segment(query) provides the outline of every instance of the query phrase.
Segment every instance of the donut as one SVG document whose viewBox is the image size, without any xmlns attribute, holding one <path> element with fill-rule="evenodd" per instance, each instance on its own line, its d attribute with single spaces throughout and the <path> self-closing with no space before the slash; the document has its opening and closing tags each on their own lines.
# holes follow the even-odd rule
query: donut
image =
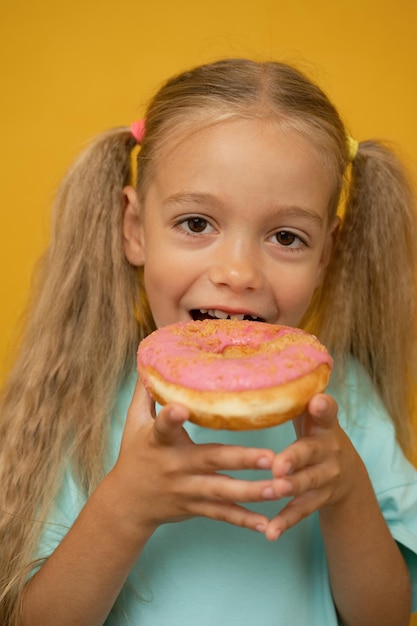
<svg viewBox="0 0 417 626">
<path fill-rule="evenodd" d="M 183 322 L 162 327 L 149 335 L 139 343 L 137 358 L 138 373 L 151 396 L 162 405 L 173 402 L 181 403 L 189 409 L 191 421 L 201 426 L 215 429 L 244 430 L 260 429 L 277 425 L 304 413 L 312 396 L 325 390 L 331 373 L 333 362 L 325 347 L 312 335 L 299 329 L 260 322 L 230 319 L 208 319 L 201 321 Z"/>
</svg>

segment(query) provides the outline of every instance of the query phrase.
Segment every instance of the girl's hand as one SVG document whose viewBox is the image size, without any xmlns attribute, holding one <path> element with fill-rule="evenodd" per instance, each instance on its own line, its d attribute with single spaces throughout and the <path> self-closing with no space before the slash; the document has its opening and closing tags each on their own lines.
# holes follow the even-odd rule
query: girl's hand
<svg viewBox="0 0 417 626">
<path fill-rule="evenodd" d="M 267 539 L 273 540 L 315 511 L 319 511 L 320 527 L 325 549 L 332 595 L 342 623 L 356 626 L 374 624 L 407 624 L 410 612 L 411 594 L 408 571 L 401 553 L 384 519 L 365 466 L 350 440 L 339 425 L 336 402 L 328 395 L 321 394 L 315 396 L 309 404 L 307 413 L 294 422 L 298 440 L 275 457 L 272 469 L 274 479 L 271 497 L 290 497 L 290 501 L 269 524 L 265 532 Z M 394 579 L 398 584 L 392 585 Z"/>
<path fill-rule="evenodd" d="M 270 498 L 291 498 L 291 500 L 274 519 L 270 521 L 265 534 L 268 540 L 275 540 L 284 532 L 315 511 L 336 505 L 345 499 L 352 489 L 356 480 L 363 478 L 363 466 L 361 461 L 349 439 L 340 426 L 337 417 L 337 404 L 330 395 L 319 394 L 312 399 L 305 414 L 293 421 L 297 436 L 296 442 L 275 456 L 272 468 L 274 479 Z"/>
<path fill-rule="evenodd" d="M 142 535 L 145 527 L 150 534 L 162 523 L 184 520 L 197 515 L 264 532 L 269 521 L 267 517 L 248 510 L 237 503 L 261 501 L 267 499 L 269 491 L 272 487 L 272 480 L 246 481 L 226 476 L 218 472 L 248 469 L 271 469 L 274 455 L 270 450 L 215 444 L 195 445 L 182 426 L 189 416 L 186 407 L 176 404 L 165 405 L 156 417 L 154 405 L 140 382 L 138 381 L 128 414 L 118 460 L 111 473 L 118 489 L 124 493 L 125 513 L 133 527 L 140 528 Z"/>
</svg>

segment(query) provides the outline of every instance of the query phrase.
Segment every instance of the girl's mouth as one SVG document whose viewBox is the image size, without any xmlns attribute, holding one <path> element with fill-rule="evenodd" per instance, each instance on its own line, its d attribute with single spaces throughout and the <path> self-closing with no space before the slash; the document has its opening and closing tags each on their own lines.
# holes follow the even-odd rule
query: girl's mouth
<svg viewBox="0 0 417 626">
<path fill-rule="evenodd" d="M 208 319 L 223 319 L 255 321 L 260 322 L 266 321 L 263 318 L 249 314 L 239 313 L 228 313 L 228 312 L 216 309 L 194 309 L 190 311 L 191 316 L 194 321 L 200 321 Z"/>
</svg>

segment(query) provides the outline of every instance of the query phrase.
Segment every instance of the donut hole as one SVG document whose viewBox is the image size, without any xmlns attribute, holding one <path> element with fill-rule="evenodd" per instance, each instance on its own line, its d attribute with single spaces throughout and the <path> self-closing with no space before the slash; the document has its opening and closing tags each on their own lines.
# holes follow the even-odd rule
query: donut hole
<svg viewBox="0 0 417 626">
<path fill-rule="evenodd" d="M 249 356 L 258 352 L 258 348 L 250 345 L 227 345 L 221 353 L 224 358 L 234 359 L 235 358 L 244 358 Z"/>
</svg>

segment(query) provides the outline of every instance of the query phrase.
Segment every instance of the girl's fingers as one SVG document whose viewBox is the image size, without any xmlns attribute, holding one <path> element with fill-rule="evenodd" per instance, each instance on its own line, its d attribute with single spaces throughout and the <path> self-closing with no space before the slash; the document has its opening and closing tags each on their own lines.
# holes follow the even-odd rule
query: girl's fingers
<svg viewBox="0 0 417 626">
<path fill-rule="evenodd" d="M 332 493 L 337 493 L 339 480 L 342 475 L 343 439 L 338 437 L 322 439 L 318 437 L 301 439 L 275 458 L 272 471 L 274 477 L 273 484 L 274 493 L 277 498 L 286 497 L 296 497 L 310 491 L 324 490 L 327 495 L 325 499 Z"/>
<path fill-rule="evenodd" d="M 189 451 L 188 463 L 192 469 L 193 472 L 201 474 L 209 474 L 219 471 L 255 470 L 259 469 L 270 470 L 273 464 L 274 454 L 272 450 L 257 448 L 247 448 L 239 446 L 216 444 L 200 444 Z"/>
<path fill-rule="evenodd" d="M 286 497 L 296 497 L 310 491 L 316 491 L 322 489 L 326 489 L 329 493 L 341 473 L 337 464 L 328 464 L 325 466 L 314 466 L 290 475 L 286 477 L 277 479 L 273 481 L 273 489 L 275 497 L 279 498 Z"/>
<path fill-rule="evenodd" d="M 336 401 L 330 395 L 324 394 L 317 394 L 311 399 L 307 408 L 307 412 L 295 419 L 293 423 L 298 439 L 311 434 L 318 434 L 332 428 L 337 422 L 338 407 Z"/>
<path fill-rule="evenodd" d="M 283 478 L 293 474 L 297 471 L 307 466 L 317 465 L 323 462 L 327 455 L 327 451 L 322 442 L 318 437 L 307 437 L 297 441 L 291 445 L 282 452 L 276 455 L 272 467 L 272 472 L 275 478 Z"/>
<path fill-rule="evenodd" d="M 176 445 L 178 450 L 177 460 L 180 464 L 177 471 L 182 471 L 188 475 L 212 474 L 221 471 L 271 469 L 274 456 L 273 450 L 247 448 L 239 446 L 216 444 L 204 444 L 194 445 L 183 428 L 184 423 L 189 417 L 189 411 L 181 404 L 171 404 L 162 408 L 155 420 L 153 432 L 156 445 L 169 446 Z"/>
<path fill-rule="evenodd" d="M 260 476 L 260 480 L 244 480 L 239 477 L 239 470 L 270 470 L 273 458 L 273 451 L 261 449 L 252 449 L 214 444 L 205 444 L 195 445 L 191 442 L 184 445 L 180 444 L 174 448 L 167 446 L 161 449 L 165 451 L 160 458 L 162 465 L 158 469 L 158 475 L 166 486 L 166 490 L 172 492 L 178 498 L 187 503 L 191 503 L 204 501 L 211 502 L 260 502 L 266 500 L 275 499 L 270 472 L 267 473 L 267 477 Z M 222 472 L 237 471 L 235 478 Z"/>
<path fill-rule="evenodd" d="M 155 404 L 153 400 L 149 395 L 139 377 L 136 384 L 127 416 L 124 432 L 124 439 L 129 439 L 137 434 L 138 430 L 147 425 L 152 427 L 154 440 L 161 444 L 172 444 L 176 442 L 182 429 L 182 425 L 188 419 L 189 414 L 186 408 L 181 405 L 173 404 L 162 407 L 158 415 L 155 415 Z"/>
<path fill-rule="evenodd" d="M 158 504 L 152 508 L 152 523 L 158 524 L 167 521 L 178 520 L 201 515 L 216 520 L 222 520 L 234 525 L 262 531 L 266 529 L 268 522 L 266 517 L 237 503 L 261 502 L 274 497 L 271 477 L 259 480 L 244 480 L 226 475 L 222 472 L 245 470 L 271 470 L 274 454 L 271 450 L 214 444 L 194 445 L 183 426 L 189 415 L 188 409 L 178 403 L 163 406 L 156 417 L 153 402 L 138 379 L 128 413 L 118 465 L 119 474 L 130 478 L 130 489 L 132 493 L 132 509 L 137 510 L 134 494 L 140 494 L 141 502 L 152 501 L 153 493 L 159 492 Z M 148 472 L 151 467 L 152 483 L 138 483 L 134 476 L 143 475 L 143 467 Z"/>
<path fill-rule="evenodd" d="M 293 498 L 268 525 L 266 535 L 268 539 L 273 540 L 314 512 L 330 505 L 334 505 L 344 497 L 350 488 L 350 478 L 354 457 L 353 447 L 344 431 L 340 426 L 337 417 L 337 404 L 329 395 L 319 394 L 311 400 L 306 414 L 300 417 L 295 425 L 299 439 L 285 450 L 275 457 L 272 469 L 273 477 L 273 493 L 278 498 Z"/>
<path fill-rule="evenodd" d="M 140 379 L 138 378 L 127 414 L 126 422 L 124 430 L 124 439 L 128 439 L 133 436 L 141 425 L 147 422 L 152 422 L 155 416 L 154 403 L 148 394 Z"/>
<path fill-rule="evenodd" d="M 189 411 L 185 406 L 178 404 L 170 404 L 162 407 L 155 419 L 153 433 L 155 440 L 155 442 L 161 445 L 173 445 L 183 441 L 186 434 L 182 427 L 189 418 Z"/>
<path fill-rule="evenodd" d="M 337 417 L 338 409 L 338 405 L 332 396 L 325 394 L 316 394 L 311 400 L 308 407 L 308 413 L 316 424 L 325 427 L 331 426 Z"/>
<path fill-rule="evenodd" d="M 266 449 L 256 449 L 218 444 L 205 444 L 189 447 L 192 443 L 186 434 L 182 427 L 189 418 L 189 410 L 181 404 L 174 403 L 163 406 L 155 418 L 154 404 L 140 380 L 138 379 L 134 392 L 129 410 L 125 429 L 125 433 L 137 432 L 140 427 L 151 422 L 153 429 L 152 435 L 155 445 L 169 446 L 174 445 L 187 445 L 187 454 L 184 460 L 192 472 L 209 473 L 224 470 L 263 469 L 271 469 L 274 456 L 273 451 Z"/>
<path fill-rule="evenodd" d="M 207 476 L 196 476 L 192 478 L 184 489 L 184 493 L 190 501 L 202 501 L 203 499 L 209 502 L 260 502 L 273 499 L 277 499 L 272 486 L 272 481 L 268 479 L 253 481 L 242 480 L 221 474 L 214 474 Z M 177 488 L 181 489 L 182 485 L 180 483 Z"/>
<path fill-rule="evenodd" d="M 294 474 L 299 470 L 308 466 L 319 465 L 330 459 L 337 460 L 341 455 L 344 437 L 337 418 L 338 405 L 331 396 L 324 394 L 317 394 L 310 402 L 307 413 L 294 421 L 298 439 L 284 451 L 276 455 L 272 469 L 274 476 L 278 478 Z"/>
<path fill-rule="evenodd" d="M 261 533 L 265 532 L 270 522 L 267 517 L 258 513 L 248 510 L 241 506 L 234 504 L 219 502 L 212 503 L 202 502 L 196 509 L 195 515 L 201 517 L 209 518 L 215 521 L 222 521 L 240 527 L 256 531 Z"/>
<path fill-rule="evenodd" d="M 307 517 L 319 509 L 324 505 L 324 495 L 319 491 L 310 491 L 297 498 L 290 501 L 280 512 L 276 517 L 269 521 L 265 533 L 266 538 L 270 541 L 274 541 L 280 537 L 284 532 L 293 527 Z"/>
</svg>

